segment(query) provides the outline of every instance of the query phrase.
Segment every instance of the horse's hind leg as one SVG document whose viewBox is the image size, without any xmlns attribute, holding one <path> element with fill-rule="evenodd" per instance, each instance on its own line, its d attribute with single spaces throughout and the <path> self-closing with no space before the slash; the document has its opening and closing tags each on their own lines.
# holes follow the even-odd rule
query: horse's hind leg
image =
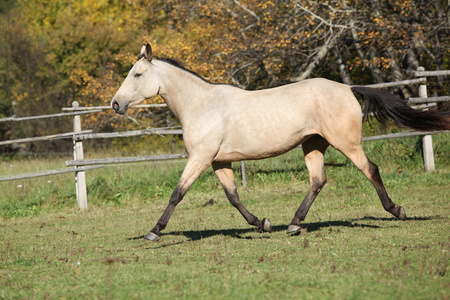
<svg viewBox="0 0 450 300">
<path fill-rule="evenodd" d="M 327 141 L 318 135 L 312 137 L 302 144 L 302 148 L 304 152 L 306 165 L 310 175 L 310 188 L 306 196 L 297 211 L 287 230 L 287 233 L 294 233 L 301 229 L 299 223 L 304 220 L 313 202 L 326 182 L 326 177 L 323 158 L 326 150 L 329 145 Z"/>
<path fill-rule="evenodd" d="M 377 165 L 370 161 L 365 154 L 360 144 L 349 150 L 347 149 L 338 149 L 354 163 L 357 168 L 363 172 L 363 173 L 369 180 L 374 186 L 385 210 L 401 220 L 406 220 L 406 214 L 404 208 L 400 206 L 396 206 L 393 202 L 389 197 L 383 184 Z"/>
<path fill-rule="evenodd" d="M 233 172 L 231 168 L 231 163 L 221 164 L 213 163 L 212 168 L 213 166 L 214 171 L 221 183 L 225 191 L 227 197 L 230 202 L 242 215 L 250 225 L 256 226 L 262 230 L 269 232 L 271 231 L 271 224 L 269 220 L 265 218 L 262 220 L 260 220 L 255 216 L 248 211 L 245 207 L 240 200 L 238 195 L 234 178 Z"/>
</svg>

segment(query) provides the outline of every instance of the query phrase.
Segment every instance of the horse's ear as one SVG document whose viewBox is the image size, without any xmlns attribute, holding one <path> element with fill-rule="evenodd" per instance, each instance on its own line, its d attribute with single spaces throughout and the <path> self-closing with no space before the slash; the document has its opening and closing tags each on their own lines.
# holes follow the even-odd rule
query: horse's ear
<svg viewBox="0 0 450 300">
<path fill-rule="evenodd" d="M 143 57 L 149 61 L 151 61 L 153 56 L 152 55 L 152 49 L 149 43 L 146 44 L 142 46 L 141 51 L 140 57 Z"/>
</svg>

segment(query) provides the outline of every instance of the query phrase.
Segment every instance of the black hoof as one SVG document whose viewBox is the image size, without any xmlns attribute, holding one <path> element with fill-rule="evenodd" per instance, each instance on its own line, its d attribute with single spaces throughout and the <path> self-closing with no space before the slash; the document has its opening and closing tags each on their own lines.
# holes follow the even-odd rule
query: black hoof
<svg viewBox="0 0 450 300">
<path fill-rule="evenodd" d="M 291 225 L 293 224 L 289 225 L 287 230 L 286 233 L 288 234 L 295 233 L 301 230 L 301 227 L 297 225 Z"/>
<path fill-rule="evenodd" d="M 144 236 L 145 239 L 152 241 L 159 241 L 161 239 L 160 236 L 150 231 L 147 235 Z"/>
<path fill-rule="evenodd" d="M 271 232 L 272 228 L 271 227 L 271 223 L 269 219 L 264 218 L 261 222 L 262 222 L 262 227 L 263 227 L 262 229 L 267 232 Z"/>
</svg>

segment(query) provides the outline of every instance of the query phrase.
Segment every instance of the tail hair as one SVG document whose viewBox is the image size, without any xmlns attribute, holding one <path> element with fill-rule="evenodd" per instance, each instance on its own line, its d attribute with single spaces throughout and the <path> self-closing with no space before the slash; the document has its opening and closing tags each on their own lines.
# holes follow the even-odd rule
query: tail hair
<svg viewBox="0 0 450 300">
<path fill-rule="evenodd" d="M 392 120 L 399 125 L 422 131 L 445 130 L 450 130 L 450 112 L 442 112 L 422 111 L 411 108 L 406 102 L 398 96 L 386 91 L 377 89 L 359 86 L 352 86 L 351 88 L 352 92 L 362 95 L 364 100 L 364 108 L 363 112 L 364 120 L 372 113 L 380 123 L 385 124 L 390 120 Z"/>
</svg>

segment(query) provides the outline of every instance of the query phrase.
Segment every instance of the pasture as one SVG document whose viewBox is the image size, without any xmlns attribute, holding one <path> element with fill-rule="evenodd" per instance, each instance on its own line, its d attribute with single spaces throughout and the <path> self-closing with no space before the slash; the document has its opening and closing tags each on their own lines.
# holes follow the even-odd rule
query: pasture
<svg viewBox="0 0 450 300">
<path fill-rule="evenodd" d="M 237 181 L 242 202 L 257 216 L 271 218 L 273 233 L 261 233 L 247 224 L 240 214 L 229 203 L 212 169 L 202 174 L 177 208 L 159 242 L 152 242 L 137 238 L 148 232 L 162 213 L 183 169 L 185 161 L 154 164 L 121 165 L 87 172 L 89 211 L 78 212 L 72 174 L 0 183 L 0 241 L 0 297 L 6 299 L 143 299 L 428 299 L 446 299 L 450 298 L 449 252 L 450 145 L 448 133 L 433 135 L 437 171 L 425 174 L 421 160 L 419 137 L 363 143 L 363 147 L 370 159 L 377 163 L 387 190 L 393 201 L 406 209 L 407 221 L 399 221 L 384 211 L 374 189 L 361 173 L 337 151 L 329 149 L 325 156 L 328 181 L 311 208 L 299 234 L 286 236 L 287 226 L 309 188 L 308 177 L 301 150 L 295 150 L 279 157 L 246 163 L 248 189 L 244 191 Z M 5 175 L 64 165 L 64 159 L 44 160 L 1 161 L 0 173 Z M 236 175 L 240 173 L 239 164 L 234 164 Z M 86 155 L 98 158 L 98 152 Z"/>
</svg>

